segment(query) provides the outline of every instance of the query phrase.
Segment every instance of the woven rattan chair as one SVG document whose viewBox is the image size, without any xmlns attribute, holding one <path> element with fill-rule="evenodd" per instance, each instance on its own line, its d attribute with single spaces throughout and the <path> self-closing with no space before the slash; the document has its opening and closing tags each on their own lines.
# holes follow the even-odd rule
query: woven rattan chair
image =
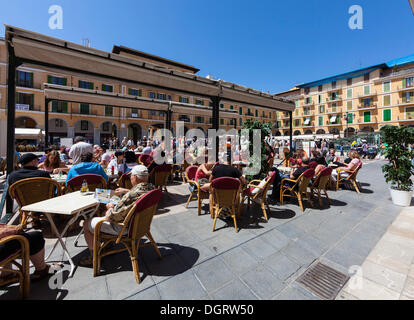
<svg viewBox="0 0 414 320">
<path fill-rule="evenodd" d="M 151 156 L 146 154 L 141 154 L 143 155 L 140 155 L 138 160 L 140 164 L 141 164 L 147 167 L 150 165 L 153 160 Z"/>
<path fill-rule="evenodd" d="M 19 243 L 20 249 L 6 258 L 0 262 L 0 267 L 1 271 L 11 272 L 16 275 L 6 280 L 6 282 L 0 283 L 0 286 L 6 285 L 14 282 L 19 281 L 20 285 L 20 294 L 23 298 L 27 298 L 29 294 L 30 287 L 29 248 L 29 243 L 27 239 L 23 236 L 19 235 L 13 235 L 0 239 L 0 245 L 3 245 L 11 241 L 18 241 Z M 18 268 L 18 270 L 5 267 L 10 264 L 10 263 Z M 21 260 L 21 263 L 20 263 L 16 260 Z"/>
<path fill-rule="evenodd" d="M 341 185 L 345 185 L 344 184 L 349 183 L 353 185 L 358 194 L 360 194 L 360 192 L 356 178 L 361 166 L 358 166 L 354 171 L 350 171 L 345 169 L 346 168 L 338 168 L 336 169 L 337 173 L 337 178 L 336 189 L 338 192 L 340 184 Z M 341 176 L 341 172 L 347 172 L 349 176 Z"/>
<path fill-rule="evenodd" d="M 98 222 L 95 228 L 94 235 L 93 264 L 93 272 L 94 276 L 98 276 L 100 272 L 101 259 L 105 256 L 128 250 L 130 257 L 136 281 L 140 284 L 141 280 L 139 273 L 138 260 L 138 248 L 143 246 L 152 245 L 154 248 L 158 257 L 162 258 L 161 254 L 150 232 L 150 228 L 153 216 L 156 211 L 158 204 L 162 197 L 162 192 L 158 189 L 154 189 L 141 197 L 131 209 L 125 219 L 123 223 L 116 223 L 123 228 L 117 236 L 106 234 L 100 231 L 103 221 Z M 123 244 L 125 248 L 120 248 L 109 250 L 104 250 L 109 243 Z M 150 241 L 143 244 L 139 242 L 145 236 Z"/>
<path fill-rule="evenodd" d="M 107 187 L 107 183 L 104 177 L 100 175 L 92 174 L 85 174 L 74 177 L 67 182 L 66 192 L 69 193 L 77 191 L 79 191 L 81 188 L 84 180 L 85 181 L 87 182 L 89 191 L 94 191 L 98 188 L 102 189 L 106 189 Z"/>
<path fill-rule="evenodd" d="M 132 189 L 131 176 L 131 172 L 127 172 L 129 173 L 125 173 L 119 178 L 118 185 L 122 188 L 128 189 Z"/>
<path fill-rule="evenodd" d="M 4 174 L 6 170 L 7 166 L 7 164 L 6 159 L 0 159 L 0 173 L 1 171 L 3 175 Z"/>
<path fill-rule="evenodd" d="M 167 194 L 168 196 L 168 191 L 166 187 L 167 185 L 168 178 L 170 175 L 172 171 L 172 165 L 168 164 L 161 164 L 163 165 L 156 166 L 150 173 L 149 180 L 153 183 L 155 187 L 161 190 L 165 189 L 164 190 Z"/>
<path fill-rule="evenodd" d="M 266 177 L 266 181 L 264 185 L 260 187 L 259 184 L 263 181 L 259 180 L 253 180 L 248 184 L 247 189 L 243 192 L 241 204 L 241 213 L 244 206 L 244 202 L 247 198 L 248 202 L 249 207 L 251 202 L 255 202 L 260 205 L 264 215 L 267 222 L 268 220 L 268 216 L 266 211 L 266 207 L 270 214 L 270 209 L 267 200 L 267 194 L 270 187 L 273 183 L 276 176 L 276 171 L 272 171 L 268 177 Z M 258 189 L 258 192 L 254 192 L 255 189 Z"/>
<path fill-rule="evenodd" d="M 25 212 L 20 209 L 27 205 L 50 199 L 56 196 L 61 196 L 61 186 L 57 182 L 52 179 L 43 177 L 38 177 L 36 178 L 30 178 L 21 180 L 16 182 L 11 186 L 10 186 L 8 191 L 11 198 L 15 200 L 18 204 L 20 212 L 20 224 L 24 227 L 26 226 L 28 218 L 30 217 L 35 220 L 39 220 L 39 216 L 34 216 L 29 212 Z"/>
<path fill-rule="evenodd" d="M 319 173 L 310 187 L 311 195 L 313 199 L 315 192 L 318 196 L 319 204 L 322 208 L 323 204 L 321 195 L 322 191 L 324 193 L 329 204 L 331 204 L 331 202 L 328 195 L 326 190 L 329 185 L 330 178 L 331 178 L 332 169 L 331 167 L 327 167 L 320 171 Z"/>
<path fill-rule="evenodd" d="M 310 181 L 314 177 L 315 171 L 312 169 L 308 169 L 296 180 L 288 179 L 284 179 L 281 181 L 280 192 L 280 202 L 283 206 L 283 197 L 290 197 L 297 198 L 302 211 L 304 211 L 302 200 L 302 196 L 305 195 L 313 208 L 314 206 L 310 195 L 307 191 Z"/>
<path fill-rule="evenodd" d="M 189 166 L 186 170 L 185 174 L 184 174 L 186 181 L 189 185 L 189 186 L 192 190 L 185 207 L 188 208 L 189 203 L 193 200 L 197 200 L 198 215 L 202 215 L 201 214 L 202 201 L 209 198 L 209 193 L 201 190 L 200 187 L 199 183 L 195 181 L 196 173 L 198 169 L 198 167 L 194 165 L 195 166 Z"/>
<path fill-rule="evenodd" d="M 239 196 L 240 188 L 240 180 L 234 178 L 228 177 L 221 177 L 213 180 L 211 184 L 211 191 L 213 198 L 213 206 L 212 211 L 214 218 L 213 228 L 213 232 L 215 231 L 216 219 L 222 215 L 230 215 L 233 219 L 236 232 L 238 232 L 237 223 L 237 218 L 236 220 L 237 213 Z"/>
</svg>

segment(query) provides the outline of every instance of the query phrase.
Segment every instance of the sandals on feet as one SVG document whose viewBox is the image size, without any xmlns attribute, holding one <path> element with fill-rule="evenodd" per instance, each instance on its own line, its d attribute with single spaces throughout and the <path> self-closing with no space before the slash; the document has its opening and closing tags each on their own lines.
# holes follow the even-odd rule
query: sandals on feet
<svg viewBox="0 0 414 320">
<path fill-rule="evenodd" d="M 31 282 L 36 282 L 41 280 L 49 276 L 49 270 L 51 266 L 48 263 L 45 268 L 42 270 L 37 270 L 32 274 L 30 278 L 31 278 Z"/>
</svg>

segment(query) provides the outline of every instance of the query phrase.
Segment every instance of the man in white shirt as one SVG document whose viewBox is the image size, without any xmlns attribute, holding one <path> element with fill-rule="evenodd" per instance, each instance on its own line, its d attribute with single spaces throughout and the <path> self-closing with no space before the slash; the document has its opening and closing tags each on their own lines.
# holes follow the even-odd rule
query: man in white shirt
<svg viewBox="0 0 414 320">
<path fill-rule="evenodd" d="M 111 155 L 107 152 L 106 145 L 105 147 L 104 145 L 100 147 L 102 151 L 101 162 L 100 161 L 101 166 L 105 169 L 108 165 L 111 160 Z"/>
<path fill-rule="evenodd" d="M 81 156 L 84 154 L 89 153 L 93 153 L 93 148 L 91 144 L 86 143 L 84 137 L 79 136 L 75 138 L 75 143 L 71 148 L 69 152 L 69 156 L 73 161 L 73 165 L 75 165 L 81 163 Z"/>
<path fill-rule="evenodd" d="M 152 148 L 149 142 L 148 142 L 146 147 L 143 149 L 142 154 L 150 155 L 152 151 Z"/>
</svg>

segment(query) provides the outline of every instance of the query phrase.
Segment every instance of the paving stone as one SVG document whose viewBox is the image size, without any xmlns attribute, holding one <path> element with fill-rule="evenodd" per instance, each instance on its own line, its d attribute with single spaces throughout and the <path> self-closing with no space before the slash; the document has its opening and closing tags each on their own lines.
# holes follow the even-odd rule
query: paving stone
<svg viewBox="0 0 414 320">
<path fill-rule="evenodd" d="M 184 262 L 187 267 L 191 267 L 195 265 L 197 265 L 217 255 L 216 254 L 216 253 L 202 242 L 195 244 L 190 247 L 186 247 L 178 253 L 179 256 Z"/>
<path fill-rule="evenodd" d="M 260 238 L 256 238 L 247 242 L 240 246 L 245 250 L 245 251 L 253 257 L 260 261 L 265 259 L 273 254 L 278 251 L 271 245 L 266 242 Z"/>
<path fill-rule="evenodd" d="M 157 260 L 144 260 L 146 269 L 148 270 L 148 273 L 152 278 L 155 283 L 158 283 L 170 277 L 172 277 L 182 273 L 190 268 L 177 254 L 172 254 L 174 255 L 169 255 L 164 257 L 160 260 L 156 259 Z"/>
<path fill-rule="evenodd" d="M 269 267 L 272 272 L 280 279 L 284 281 L 285 280 L 287 279 L 297 271 L 301 266 L 297 263 L 292 260 L 282 253 L 278 252 L 265 260 L 265 265 Z"/>
<path fill-rule="evenodd" d="M 256 300 L 258 299 L 249 288 L 238 279 L 236 279 L 229 283 L 225 286 L 210 294 L 214 301 L 215 300 Z"/>
<path fill-rule="evenodd" d="M 269 299 L 279 293 L 286 286 L 280 279 L 275 276 L 263 265 L 257 265 L 257 266 L 241 276 L 241 278 L 248 286 L 252 290 L 262 299 Z"/>
<path fill-rule="evenodd" d="M 295 261 L 300 265 L 305 267 L 311 264 L 311 263 L 319 256 L 311 252 L 306 249 L 300 244 L 296 242 L 292 242 L 286 247 L 282 249 L 282 252 L 288 257 Z"/>
<path fill-rule="evenodd" d="M 351 249 L 345 249 L 337 247 L 328 251 L 325 257 L 332 261 L 337 263 L 343 266 L 347 269 L 348 269 L 352 266 L 359 266 L 364 262 L 365 258 L 360 256 L 353 253 Z"/>
<path fill-rule="evenodd" d="M 233 239 L 228 237 L 223 234 L 217 233 L 215 237 L 208 240 L 204 241 L 204 243 L 209 249 L 213 251 L 217 254 L 219 254 L 229 250 L 232 249 L 237 246 L 237 242 Z"/>
<path fill-rule="evenodd" d="M 141 277 L 141 283 L 138 284 L 135 279 L 133 271 L 124 271 L 106 275 L 106 281 L 109 292 L 109 294 L 113 300 L 119 300 L 124 299 L 141 291 L 155 284 L 151 276 L 149 276 L 147 272 L 140 273 Z M 140 265 L 139 267 L 141 270 L 142 268 Z"/>
<path fill-rule="evenodd" d="M 402 292 L 402 295 L 406 296 L 406 297 L 414 300 L 414 278 L 412 277 L 407 277 L 407 279 L 404 288 Z"/>
<path fill-rule="evenodd" d="M 193 269 L 194 273 L 198 278 L 201 282 L 207 292 L 211 292 L 219 288 L 224 286 L 228 282 L 229 282 L 235 278 L 235 274 L 231 270 L 218 256 L 197 266 Z"/>
<path fill-rule="evenodd" d="M 281 232 L 276 229 L 270 231 L 263 234 L 261 238 L 263 240 L 272 246 L 278 251 L 288 245 L 291 240 Z"/>
<path fill-rule="evenodd" d="M 329 245 L 327 244 L 310 234 L 306 234 L 306 235 L 298 239 L 296 242 L 304 248 L 312 253 L 317 256 L 321 256 L 329 247 Z"/>
<path fill-rule="evenodd" d="M 255 267 L 258 263 L 257 260 L 250 255 L 244 250 L 240 247 L 236 247 L 236 248 L 224 253 L 220 256 L 227 265 L 236 275 L 240 275 Z"/>
<path fill-rule="evenodd" d="M 306 231 L 297 226 L 293 225 L 289 222 L 290 223 L 287 223 L 277 227 L 276 229 L 281 232 L 286 236 L 290 238 L 291 239 L 295 239 L 299 238 L 305 234 L 306 234 Z"/>
<path fill-rule="evenodd" d="M 320 300 L 319 298 L 313 295 L 305 289 L 294 284 L 291 284 L 286 288 L 278 295 L 273 298 L 275 300 Z"/>
<path fill-rule="evenodd" d="M 156 286 L 154 285 L 127 298 L 126 300 L 161 300 L 161 297 Z"/>
<path fill-rule="evenodd" d="M 408 275 L 399 273 L 385 267 L 372 262 L 368 261 L 363 262 L 362 269 L 362 276 L 381 285 L 385 286 L 387 288 L 397 292 L 402 292 L 405 283 Z"/>
<path fill-rule="evenodd" d="M 162 300 L 196 300 L 207 295 L 207 293 L 195 276 L 192 270 L 188 270 L 188 271 L 170 278 L 167 280 L 157 284 L 158 289 Z"/>
<path fill-rule="evenodd" d="M 366 278 L 357 276 L 353 276 L 348 282 L 345 286 L 344 291 L 361 300 L 398 300 L 401 294 L 389 289 Z"/>
</svg>

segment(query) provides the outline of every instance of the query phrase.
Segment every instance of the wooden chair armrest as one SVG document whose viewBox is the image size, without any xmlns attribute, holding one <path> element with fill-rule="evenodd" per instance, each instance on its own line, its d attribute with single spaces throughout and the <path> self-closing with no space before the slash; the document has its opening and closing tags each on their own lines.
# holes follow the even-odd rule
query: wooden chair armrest
<svg viewBox="0 0 414 320">
<path fill-rule="evenodd" d="M 27 239 L 24 236 L 20 235 L 11 235 L 0 239 L 0 244 L 3 244 L 13 240 L 17 240 L 19 242 L 22 249 L 23 250 L 27 250 L 25 251 L 29 252 L 29 243 Z"/>
<path fill-rule="evenodd" d="M 200 186 L 199 183 L 193 180 L 188 180 L 188 183 L 191 184 L 195 184 L 199 190 Z"/>
<path fill-rule="evenodd" d="M 258 182 L 260 183 L 263 181 L 259 180 L 255 179 L 257 180 L 252 180 L 248 183 L 251 184 Z"/>
<path fill-rule="evenodd" d="M 295 182 L 296 184 L 297 180 L 290 179 L 288 178 L 284 178 L 283 180 L 282 178 L 281 185 L 284 181 L 288 181 Z"/>
<path fill-rule="evenodd" d="M 264 188 L 254 184 L 249 183 L 247 186 L 248 188 L 251 187 L 257 188 L 263 190 L 264 190 Z"/>
</svg>

